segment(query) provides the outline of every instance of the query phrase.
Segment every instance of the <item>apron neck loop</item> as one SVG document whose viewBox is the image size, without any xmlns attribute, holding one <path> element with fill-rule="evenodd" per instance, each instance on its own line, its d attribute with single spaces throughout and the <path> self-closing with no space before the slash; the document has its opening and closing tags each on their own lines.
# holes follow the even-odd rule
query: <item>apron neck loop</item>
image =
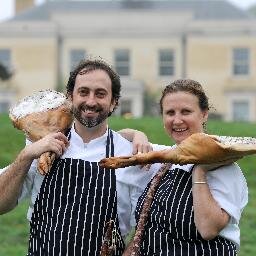
<svg viewBox="0 0 256 256">
<path fill-rule="evenodd" d="M 115 156 L 114 155 L 114 147 L 113 138 L 113 134 L 112 130 L 108 128 L 107 144 L 106 147 L 106 158 L 111 157 Z"/>
<path fill-rule="evenodd" d="M 71 136 L 71 128 L 67 128 L 69 129 L 65 132 L 65 136 L 67 137 L 68 141 L 70 140 Z"/>
<path fill-rule="evenodd" d="M 106 145 L 106 155 L 107 159 L 109 157 L 113 157 L 114 155 L 114 149 L 113 134 L 112 130 L 108 128 L 107 142 Z M 71 136 L 71 128 L 70 128 L 65 132 L 65 136 L 66 135 L 68 140 L 70 140 Z"/>
</svg>

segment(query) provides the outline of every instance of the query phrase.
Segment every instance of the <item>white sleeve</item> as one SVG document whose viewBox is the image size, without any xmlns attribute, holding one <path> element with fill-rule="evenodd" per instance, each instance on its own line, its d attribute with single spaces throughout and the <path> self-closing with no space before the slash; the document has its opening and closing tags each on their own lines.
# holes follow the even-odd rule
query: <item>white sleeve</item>
<svg viewBox="0 0 256 256">
<path fill-rule="evenodd" d="M 140 196 L 144 191 L 146 187 L 152 178 L 162 165 L 160 164 L 153 164 L 150 169 L 151 170 L 146 171 L 137 167 L 120 168 L 117 173 L 116 178 L 117 176 L 117 191 L 119 192 L 118 199 L 118 211 L 121 224 L 120 227 L 122 234 L 125 235 L 129 232 L 131 228 L 136 226 L 135 213 L 137 202 Z"/>
<path fill-rule="evenodd" d="M 231 217 L 231 223 L 238 224 L 241 216 L 242 211 L 248 201 L 248 189 L 246 181 L 244 176 L 242 172 L 237 164 L 232 164 L 225 166 L 221 167 L 214 171 L 207 172 L 207 181 L 212 194 L 214 198 L 218 203 Z"/>
<path fill-rule="evenodd" d="M 168 149 L 172 148 L 173 146 L 162 145 L 156 144 L 151 144 L 151 146 L 152 146 L 154 151 L 156 151 Z"/>
<path fill-rule="evenodd" d="M 117 208 L 119 221 L 119 225 L 122 236 L 126 236 L 130 230 L 131 228 L 130 224 L 131 214 L 131 207 L 130 190 L 130 186 L 122 182 L 118 181 L 117 182 L 116 184 L 117 188 Z"/>
<path fill-rule="evenodd" d="M 19 202 L 26 198 L 30 198 L 31 196 L 33 186 L 35 177 L 37 170 L 37 162 L 35 159 L 32 163 L 30 168 L 27 174 L 22 187 L 21 193 L 18 199 L 18 203 Z"/>
<path fill-rule="evenodd" d="M 118 199 L 118 211 L 120 223 L 120 229 L 123 236 L 127 235 L 131 229 L 131 228 L 136 226 L 135 213 L 135 211 L 138 199 L 144 190 L 144 189 L 132 186 L 127 186 L 126 184 L 117 182 L 117 188 L 121 186 L 122 187 L 117 190 L 121 192 L 121 193 L 117 195 Z"/>
<path fill-rule="evenodd" d="M 21 193 L 18 199 L 18 203 L 19 202 L 26 198 L 30 198 L 31 196 L 33 186 L 34 182 L 34 180 L 37 170 L 37 160 L 34 160 L 31 165 L 29 170 L 24 181 L 22 188 Z M 30 141 L 26 139 L 26 145 L 32 144 L 31 143 Z"/>
<path fill-rule="evenodd" d="M 5 173 L 5 171 L 9 166 L 9 165 L 5 167 L 0 169 L 0 176 L 4 171 Z"/>
</svg>

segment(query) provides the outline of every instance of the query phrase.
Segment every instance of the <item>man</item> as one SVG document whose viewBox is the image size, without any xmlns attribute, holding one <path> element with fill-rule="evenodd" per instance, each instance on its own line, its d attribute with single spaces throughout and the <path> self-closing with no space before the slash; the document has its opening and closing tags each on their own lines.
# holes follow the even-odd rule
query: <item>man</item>
<svg viewBox="0 0 256 256">
<path fill-rule="evenodd" d="M 30 206 L 28 212 L 28 218 L 30 222 L 30 235 L 28 255 L 100 255 L 101 246 L 104 239 L 106 223 L 110 221 L 114 224 L 114 255 L 122 255 L 124 247 L 123 237 L 130 231 L 131 226 L 135 226 L 134 211 L 138 197 L 141 193 L 153 175 L 154 171 L 144 172 L 137 167 L 132 167 L 115 170 L 105 170 L 99 167 L 97 163 L 101 159 L 109 156 L 128 155 L 132 154 L 132 144 L 117 133 L 108 128 L 107 120 L 118 104 L 121 86 L 119 77 L 103 60 L 86 60 L 79 64 L 71 74 L 67 86 L 67 96 L 72 102 L 72 109 L 74 116 L 74 124 L 66 136 L 60 133 L 49 134 L 39 141 L 28 145 L 20 154 L 14 163 L 7 168 L 0 176 L 0 213 L 4 213 L 14 208 L 18 201 L 27 196 L 31 196 Z M 49 174 L 44 178 L 36 170 L 36 158 L 46 151 L 55 152 L 59 158 L 55 161 Z"/>
</svg>

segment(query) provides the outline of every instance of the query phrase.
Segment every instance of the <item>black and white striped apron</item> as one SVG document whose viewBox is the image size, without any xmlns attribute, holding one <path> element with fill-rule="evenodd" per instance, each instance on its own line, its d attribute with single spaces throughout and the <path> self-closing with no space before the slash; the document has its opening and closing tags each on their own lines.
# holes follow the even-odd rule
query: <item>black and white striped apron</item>
<svg viewBox="0 0 256 256">
<path fill-rule="evenodd" d="M 31 221 L 28 256 L 37 256 L 41 255 L 46 256 L 66 256 L 73 255 L 78 256 L 82 255 L 95 256 L 99 256 L 101 247 L 105 232 L 105 223 L 111 220 L 115 222 L 119 238 L 116 245 L 115 256 L 121 256 L 124 246 L 119 227 L 117 211 L 116 178 L 114 170 L 105 170 L 98 166 L 98 162 L 90 162 L 79 159 L 64 158 L 56 160 L 51 170 L 44 179 L 34 206 L 34 210 Z M 113 133 L 109 129 L 106 150 L 106 157 L 114 155 Z"/>
<path fill-rule="evenodd" d="M 187 172 L 181 169 L 174 169 L 167 172 L 156 192 L 150 211 L 143 238 L 143 242 L 141 246 L 141 256 L 147 255 L 148 256 L 154 255 L 161 256 L 214 256 L 236 256 L 236 246 L 230 241 L 222 237 L 218 236 L 215 239 L 207 241 L 202 238 L 196 228 L 194 221 L 192 189 L 192 172 Z M 148 188 L 147 188 L 139 199 L 136 211 L 136 219 L 138 223 L 139 213 L 142 208 L 146 193 Z"/>
</svg>

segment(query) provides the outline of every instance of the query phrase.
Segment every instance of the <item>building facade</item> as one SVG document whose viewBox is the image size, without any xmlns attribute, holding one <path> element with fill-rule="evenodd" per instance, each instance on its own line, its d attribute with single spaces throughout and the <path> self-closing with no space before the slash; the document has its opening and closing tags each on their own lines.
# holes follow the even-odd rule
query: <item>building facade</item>
<svg viewBox="0 0 256 256">
<path fill-rule="evenodd" d="M 18 14 L 12 19 L 0 24 L 0 61 L 15 71 L 11 80 L 0 84 L 0 111 L 4 111 L 9 106 L 19 99 L 36 91 L 49 88 L 64 90 L 70 71 L 82 59 L 88 57 L 101 57 L 112 65 L 120 75 L 122 83 L 122 91 L 121 104 L 117 112 L 119 114 L 127 114 L 137 117 L 155 112 L 144 104 L 146 97 L 158 99 L 161 91 L 167 84 L 176 79 L 183 78 L 190 78 L 199 81 L 204 87 L 214 108 L 213 115 L 228 121 L 234 120 L 255 122 L 256 116 L 256 22 L 247 13 L 233 6 L 228 2 L 223 0 L 153 1 L 140 1 L 124 0 L 122 1 L 48 1 L 40 6 L 36 6 Z"/>
</svg>

